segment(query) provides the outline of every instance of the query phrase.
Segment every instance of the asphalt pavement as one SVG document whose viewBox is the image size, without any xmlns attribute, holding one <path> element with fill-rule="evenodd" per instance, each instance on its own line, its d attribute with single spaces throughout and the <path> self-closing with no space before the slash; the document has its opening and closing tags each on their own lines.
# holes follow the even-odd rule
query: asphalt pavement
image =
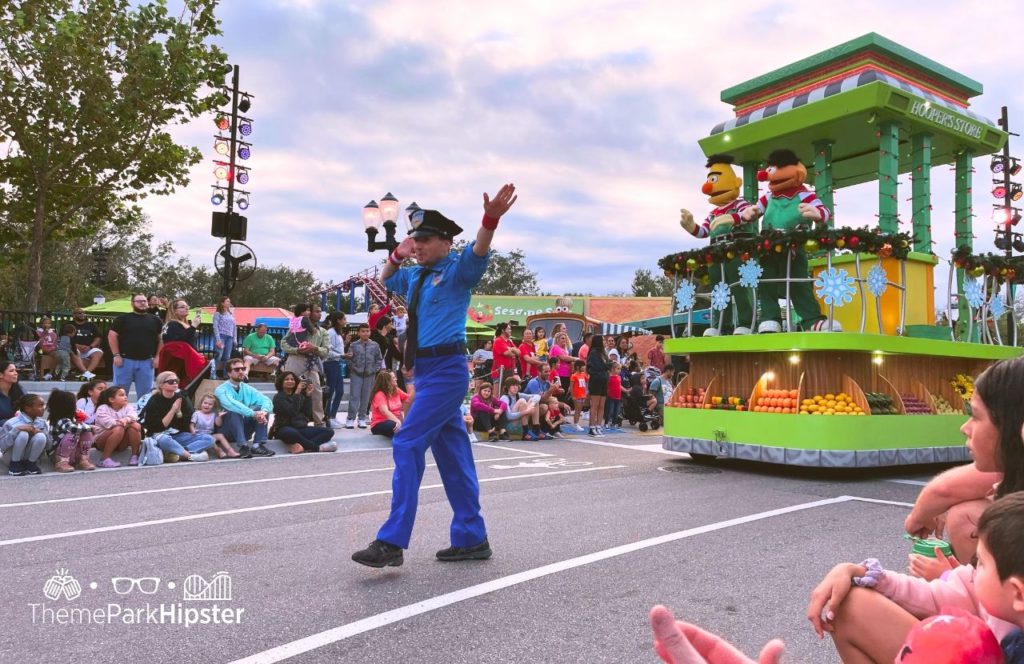
<svg viewBox="0 0 1024 664">
<path fill-rule="evenodd" d="M 484 562 L 441 563 L 433 556 L 447 544 L 451 513 L 435 467 L 426 468 L 413 540 L 402 567 L 375 570 L 352 563 L 348 556 L 371 541 L 389 511 L 392 466 L 388 441 L 359 430 L 338 432 L 340 452 L 46 475 L 0 478 L 0 626 L 0 662 L 167 663 L 219 662 L 405 662 L 432 664 L 471 662 L 655 662 L 646 612 L 661 602 L 683 617 L 722 634 L 752 655 L 771 637 L 785 638 L 789 662 L 838 662 L 831 643 L 818 641 L 803 615 L 810 589 L 834 563 L 875 556 L 892 569 L 905 567 L 909 544 L 902 537 L 902 523 L 923 481 L 942 468 L 931 467 L 837 471 L 799 469 L 729 462 L 705 465 L 660 449 L 661 435 L 632 433 L 541 442 L 477 443 L 474 447 L 493 558 Z"/>
</svg>

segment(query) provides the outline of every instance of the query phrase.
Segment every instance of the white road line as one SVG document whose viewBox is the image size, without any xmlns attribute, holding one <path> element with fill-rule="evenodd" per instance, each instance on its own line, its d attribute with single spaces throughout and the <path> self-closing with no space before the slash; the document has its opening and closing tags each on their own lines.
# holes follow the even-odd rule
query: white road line
<svg viewBox="0 0 1024 664">
<path fill-rule="evenodd" d="M 911 503 L 899 501 L 894 501 L 878 499 L 858 497 L 854 497 L 853 500 L 870 503 L 898 506 L 910 508 L 914 508 L 914 503 Z"/>
<path fill-rule="evenodd" d="M 509 451 L 537 456 L 547 456 L 545 457 L 553 456 L 552 454 L 530 450 L 517 449 L 515 448 L 500 446 L 489 443 L 476 443 L 477 446 L 481 447 L 485 447 L 507 451 Z"/>
<path fill-rule="evenodd" d="M 392 494 L 391 489 L 298 501 L 205 513 L 184 515 L 176 517 L 108 526 L 4 540 L 0 540 L 0 547 L 43 541 L 61 539 L 84 535 L 124 530 L 159 525 L 247 513 L 347 500 L 357 498 Z M 524 474 L 480 479 L 481 483 L 579 473 L 624 468 L 624 465 L 598 467 L 549 472 Z M 420 489 L 432 489 L 443 488 L 443 484 L 423 485 Z"/>
<path fill-rule="evenodd" d="M 377 472 L 391 472 L 395 469 L 393 465 L 388 467 L 353 470 L 255 479 L 161 488 L 63 498 L 0 504 L 0 508 L 22 507 L 73 502 L 160 493 L 172 492 L 262 483 L 350 475 Z M 490 459 L 474 459 L 477 464 L 499 461 L 537 458 L 533 455 L 525 456 L 502 457 Z M 426 467 L 436 467 L 436 464 L 426 464 Z"/>
<path fill-rule="evenodd" d="M 762 512 L 659 536 L 554 563 L 503 577 L 407 605 L 318 633 L 236 660 L 229 664 L 272 664 L 363 633 L 412 617 L 547 576 L 638 551 L 643 549 L 773 517 L 823 506 L 847 502 L 854 499 L 850 496 L 841 496 Z"/>
<path fill-rule="evenodd" d="M 688 453 L 666 450 L 659 444 L 632 445 L 595 440 L 596 439 L 568 438 L 569 441 L 599 446 L 612 447 L 632 450 L 637 451 L 690 458 Z"/>
<path fill-rule="evenodd" d="M 887 479 L 888 482 L 902 484 L 918 486 L 926 486 L 928 482 L 919 480 L 899 479 Z"/>
</svg>

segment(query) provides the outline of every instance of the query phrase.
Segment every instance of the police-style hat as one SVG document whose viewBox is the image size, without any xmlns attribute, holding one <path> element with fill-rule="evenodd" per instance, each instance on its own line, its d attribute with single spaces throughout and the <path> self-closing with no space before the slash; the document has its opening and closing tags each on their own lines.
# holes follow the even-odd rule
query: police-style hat
<svg viewBox="0 0 1024 664">
<path fill-rule="evenodd" d="M 463 231 L 457 224 L 436 210 L 417 210 L 410 215 L 410 221 L 412 228 L 408 234 L 412 237 L 427 237 L 433 235 L 449 240 Z"/>
</svg>

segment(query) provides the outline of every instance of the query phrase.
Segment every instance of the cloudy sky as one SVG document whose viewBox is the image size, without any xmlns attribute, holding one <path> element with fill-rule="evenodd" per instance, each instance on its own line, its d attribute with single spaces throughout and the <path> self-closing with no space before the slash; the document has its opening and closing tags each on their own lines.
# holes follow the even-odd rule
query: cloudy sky
<svg viewBox="0 0 1024 664">
<path fill-rule="evenodd" d="M 503 222 L 495 244 L 499 250 L 523 249 L 545 292 L 627 292 L 637 267 L 654 268 L 659 256 L 700 244 L 678 227 L 678 208 L 705 211 L 703 156 L 696 142 L 733 111 L 718 99 L 720 90 L 868 32 L 877 32 L 983 83 L 985 91 L 971 109 L 993 119 L 1003 104 L 1024 129 L 1024 101 L 1018 45 L 1024 14 L 1020 4 L 970 1 L 918 3 L 769 1 L 715 4 L 630 0 L 577 0 L 504 2 L 449 0 L 348 2 L 331 0 L 224 0 L 218 13 L 224 24 L 221 45 L 241 70 L 242 87 L 256 95 L 249 113 L 254 119 L 249 242 L 263 263 L 306 267 L 325 281 L 341 280 L 380 259 L 367 254 L 360 208 L 390 191 L 401 201 L 439 209 L 468 229 L 477 228 L 483 193 L 514 181 L 521 198 Z M 144 203 L 159 239 L 169 239 L 199 263 L 209 263 L 219 242 L 209 235 L 213 123 L 207 117 L 174 132 L 180 140 L 200 146 L 208 160 L 194 169 L 191 186 Z M 944 168 L 933 172 L 935 252 L 947 257 L 953 240 L 953 174 Z M 836 197 L 843 224 L 874 224 L 878 189 L 872 184 L 841 190 Z M 992 248 L 987 159 L 976 161 L 976 248 Z M 900 194 L 901 215 L 909 221 L 909 184 Z"/>
</svg>

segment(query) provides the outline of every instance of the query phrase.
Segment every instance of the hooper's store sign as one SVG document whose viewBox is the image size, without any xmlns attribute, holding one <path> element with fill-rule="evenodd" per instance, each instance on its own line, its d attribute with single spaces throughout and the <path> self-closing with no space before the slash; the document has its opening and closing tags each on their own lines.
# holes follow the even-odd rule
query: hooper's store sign
<svg viewBox="0 0 1024 664">
<path fill-rule="evenodd" d="M 982 134 L 982 127 L 964 118 L 958 117 L 940 108 L 935 107 L 927 102 L 914 102 L 909 109 L 911 114 L 966 135 L 975 139 L 980 139 Z"/>
</svg>

